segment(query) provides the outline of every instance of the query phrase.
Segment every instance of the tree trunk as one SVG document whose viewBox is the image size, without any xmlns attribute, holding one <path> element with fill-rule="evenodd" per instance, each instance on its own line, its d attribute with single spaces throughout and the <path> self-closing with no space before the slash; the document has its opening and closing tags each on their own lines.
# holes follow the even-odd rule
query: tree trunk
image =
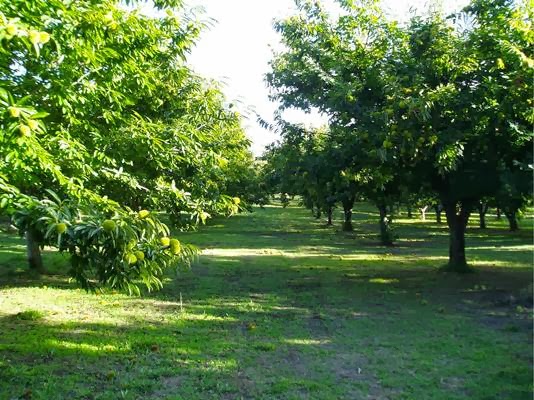
<svg viewBox="0 0 534 400">
<path fill-rule="evenodd" d="M 488 206 L 487 203 L 479 202 L 479 204 L 477 206 L 479 214 L 479 225 L 480 229 L 486 229 L 486 222 L 485 217 L 488 210 Z"/>
<path fill-rule="evenodd" d="M 420 208 L 421 213 L 421 217 L 423 221 L 426 221 L 426 212 L 428 208 L 428 206 L 423 206 L 425 207 Z"/>
<path fill-rule="evenodd" d="M 498 206 L 496 209 L 496 217 L 499 221 L 501 218 L 501 210 Z"/>
<path fill-rule="evenodd" d="M 413 216 L 411 204 L 408 204 L 407 207 L 407 217 L 411 219 L 412 217 L 413 219 Z"/>
<path fill-rule="evenodd" d="M 352 208 L 354 204 L 354 199 L 348 199 L 344 201 L 343 200 L 344 216 L 344 220 L 342 230 L 348 232 L 349 232 L 353 231 L 352 218 Z"/>
<path fill-rule="evenodd" d="M 519 228 L 517 218 L 517 211 L 515 210 L 508 210 L 510 211 L 505 211 L 506 218 L 508 219 L 509 225 L 509 230 L 513 232 L 519 230 Z"/>
<path fill-rule="evenodd" d="M 441 214 L 442 212 L 442 207 L 439 203 L 438 205 L 434 206 L 436 217 L 436 222 L 439 224 L 443 223 L 442 222 Z"/>
<path fill-rule="evenodd" d="M 319 208 L 318 206 L 316 210 L 315 217 L 316 219 L 320 219 L 322 214 L 320 206 Z"/>
<path fill-rule="evenodd" d="M 332 225 L 332 221 L 333 207 L 329 206 L 327 210 L 327 225 L 330 226 Z"/>
<path fill-rule="evenodd" d="M 454 202 L 443 203 L 449 229 L 449 259 L 448 268 L 453 271 L 458 272 L 468 272 L 469 270 L 466 259 L 465 248 L 465 232 L 470 213 L 470 206 L 462 203 L 458 214 L 456 210 L 456 203 Z"/>
<path fill-rule="evenodd" d="M 33 229 L 30 228 L 26 233 L 27 253 L 27 258 L 29 265 L 30 269 L 37 272 L 41 274 L 45 273 L 45 271 L 42 260 L 41 253 L 39 245 L 38 236 L 37 232 Z"/>
<path fill-rule="evenodd" d="M 344 209 L 344 214 L 343 231 L 349 232 L 353 231 L 352 218 L 352 209 Z"/>
<path fill-rule="evenodd" d="M 381 244 L 387 246 L 393 246 L 393 239 L 391 233 L 390 221 L 387 214 L 387 207 L 384 205 L 378 205 L 379 215 L 380 232 Z"/>
</svg>

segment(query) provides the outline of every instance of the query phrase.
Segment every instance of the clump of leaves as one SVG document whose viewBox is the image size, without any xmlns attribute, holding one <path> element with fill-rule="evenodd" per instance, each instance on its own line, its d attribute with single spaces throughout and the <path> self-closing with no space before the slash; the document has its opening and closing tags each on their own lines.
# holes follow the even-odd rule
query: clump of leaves
<svg viewBox="0 0 534 400">
<path fill-rule="evenodd" d="M 258 343 L 254 345 L 253 348 L 260 351 L 273 351 L 277 348 L 276 347 L 273 343 Z"/>
<path fill-rule="evenodd" d="M 187 266 L 197 253 L 197 249 L 193 246 L 185 244 L 173 247 L 164 245 L 162 238 L 170 237 L 169 228 L 157 219 L 153 213 L 140 220 L 137 213 L 108 200 L 97 197 L 89 201 L 67 199 L 62 201 L 53 191 L 48 191 L 49 197 L 42 200 L 28 198 L 24 207 L 20 207 L 13 215 L 13 222 L 22 235 L 31 229 L 41 246 L 52 246 L 71 255 L 71 275 L 87 290 L 94 290 L 104 286 L 125 291 L 131 294 L 140 295 L 140 285 L 144 285 L 148 291 L 161 288 L 163 275 L 166 269 Z M 63 224 L 66 229 L 57 229 L 58 224 Z M 181 243 L 176 239 L 170 239 L 171 243 Z"/>
<path fill-rule="evenodd" d="M 14 315 L 14 318 L 18 320 L 30 321 L 34 321 L 42 319 L 46 315 L 42 312 L 37 310 L 30 310 L 32 309 L 28 310 L 22 311 Z"/>
</svg>

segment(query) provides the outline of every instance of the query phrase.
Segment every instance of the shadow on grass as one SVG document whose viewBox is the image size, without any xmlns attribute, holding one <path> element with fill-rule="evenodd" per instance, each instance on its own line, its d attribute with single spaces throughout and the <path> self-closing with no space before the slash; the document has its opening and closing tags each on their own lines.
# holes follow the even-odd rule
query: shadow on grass
<svg viewBox="0 0 534 400">
<path fill-rule="evenodd" d="M 197 232 L 177 233 L 183 241 L 194 243 L 202 249 L 207 249 L 197 268 L 209 257 L 222 266 L 243 263 L 254 265 L 257 258 L 259 267 L 269 273 L 272 269 L 279 273 L 288 268 L 316 266 L 323 269 L 336 271 L 345 267 L 374 269 L 380 272 L 412 268 L 418 273 L 421 269 L 438 268 L 446 263 L 448 243 L 446 226 L 421 221 L 406 223 L 401 220 L 397 226 L 400 238 L 394 248 L 380 246 L 372 229 L 363 233 L 362 224 L 375 216 L 375 210 L 367 205 L 358 205 L 362 210 L 355 213 L 354 222 L 357 232 L 348 234 L 331 229 L 325 229 L 323 222 L 312 218 L 307 210 L 291 207 L 257 209 L 254 213 L 239 215 L 232 219 L 218 218 Z M 496 267 L 513 272 L 529 271 L 532 264 L 532 232 L 513 233 L 494 229 L 484 231 L 469 229 L 467 237 L 467 248 L 468 258 L 478 270 L 482 265 L 489 268 Z M 24 243 L 22 239 L 12 236 L 0 235 L 0 286 L 47 285 L 67 288 L 72 286 L 67 280 L 65 273 L 68 269 L 68 256 L 46 251 L 44 255 L 45 264 L 50 273 L 40 278 L 28 272 L 24 256 Z M 440 232 L 440 236 L 435 235 L 434 231 Z M 337 220 L 335 224 L 340 225 L 341 221 Z M 210 249 L 216 253 L 210 255 Z M 249 271 L 241 271 L 246 275 Z"/>
<path fill-rule="evenodd" d="M 399 223 L 400 244 L 392 249 L 375 245 L 376 237 L 370 222 L 374 215 L 361 211 L 356 216 L 357 234 L 346 234 L 325 228 L 322 221 L 314 221 L 306 210 L 268 208 L 231 219 L 218 219 L 196 232 L 178 234 L 181 239 L 207 250 L 191 270 L 167 278 L 162 291 L 137 298 L 114 295 L 94 296 L 75 289 L 61 273 L 67 270 L 67 260 L 57 254 L 45 253 L 46 266 L 60 274 L 37 279 L 25 275 L 22 241 L 7 237 L 0 248 L 0 313 L 0 398 L 18 398 L 31 389 L 33 399 L 139 399 L 190 399 L 277 398 L 281 399 L 380 398 L 482 399 L 487 398 L 527 399 L 531 397 L 531 324 L 528 313 L 515 310 L 515 306 L 496 306 L 494 301 L 531 283 L 531 241 L 526 234 L 512 235 L 500 230 L 482 233 L 470 228 L 468 255 L 479 272 L 466 277 L 437 271 L 446 262 L 447 246 L 446 228 L 428 223 Z M 20 313 L 36 317 L 21 320 Z"/>
<path fill-rule="evenodd" d="M 0 383 L 0 392 L 9 398 L 22 396 L 31 389 L 33 398 L 45 399 L 78 398 L 94 399 L 135 398 L 159 399 L 172 398 L 283 398 L 387 398 L 404 392 L 419 398 L 427 394 L 434 398 L 483 398 L 483 393 L 492 393 L 501 398 L 527 399 L 529 395 L 530 370 L 524 360 L 519 358 L 517 341 L 524 344 L 517 331 L 508 334 L 506 343 L 489 331 L 481 330 L 479 325 L 448 311 L 444 313 L 437 311 L 437 304 L 422 304 L 421 299 L 398 290 L 409 283 L 418 284 L 420 277 L 404 275 L 396 279 L 355 275 L 346 276 L 346 281 L 335 286 L 341 297 L 331 297 L 330 283 L 314 278 L 289 278 L 285 294 L 269 290 L 236 292 L 217 277 L 204 276 L 203 280 L 218 288 L 218 297 L 210 299 L 204 286 L 189 291 L 184 305 L 170 299 L 176 295 L 169 287 L 154 298 L 121 298 L 118 308 L 109 303 L 99 308 L 96 295 L 75 305 L 90 310 L 92 319 L 107 318 L 113 322 L 92 322 L 50 312 L 35 320 L 21 320 L 14 315 L 0 317 Z M 458 371 L 471 370 L 468 380 Z M 412 371 L 422 369 L 414 383 Z M 475 372 L 482 364 L 485 370 Z M 346 296 L 355 290 L 360 293 Z"/>
</svg>

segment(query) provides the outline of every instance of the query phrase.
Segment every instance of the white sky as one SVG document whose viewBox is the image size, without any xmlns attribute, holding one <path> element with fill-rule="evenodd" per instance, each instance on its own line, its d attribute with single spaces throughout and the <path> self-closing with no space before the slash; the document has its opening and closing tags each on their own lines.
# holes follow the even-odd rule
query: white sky
<svg viewBox="0 0 534 400">
<path fill-rule="evenodd" d="M 273 19 L 292 15 L 295 9 L 293 0 L 187 0 L 186 4 L 191 7 L 202 6 L 205 10 L 205 16 L 201 19 L 215 19 L 214 25 L 202 34 L 201 39 L 189 58 L 189 62 L 197 72 L 204 76 L 224 82 L 223 90 L 229 100 L 238 100 L 238 108 L 243 115 L 247 114 L 246 109 L 252 107 L 266 120 L 271 121 L 277 105 L 268 100 L 268 90 L 264 82 L 264 76 L 269 70 L 268 62 L 271 58 L 272 49 L 280 48 L 279 37 L 272 27 Z M 406 19 L 412 7 L 422 11 L 438 3 L 442 3 L 445 12 L 455 11 L 467 4 L 468 0 L 445 0 L 441 1 L 423 0 L 383 0 L 384 5 L 391 15 L 398 19 Z M 252 150 L 255 155 L 260 155 L 265 146 L 278 139 L 273 133 L 260 127 L 253 114 L 244 123 L 247 134 L 252 141 Z M 284 118 L 293 122 L 300 122 L 310 125 L 319 126 L 327 120 L 316 114 L 308 115 L 295 110 L 284 114 Z M 326 4 L 332 4 L 332 0 L 324 0 Z"/>
</svg>

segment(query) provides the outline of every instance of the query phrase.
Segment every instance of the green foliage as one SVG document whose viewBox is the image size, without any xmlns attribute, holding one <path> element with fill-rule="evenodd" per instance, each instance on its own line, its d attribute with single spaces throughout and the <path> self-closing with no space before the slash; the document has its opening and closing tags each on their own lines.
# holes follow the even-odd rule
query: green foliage
<svg viewBox="0 0 534 400">
<path fill-rule="evenodd" d="M 463 241 L 466 224 L 473 207 L 481 198 L 498 195 L 500 182 L 518 182 L 508 177 L 522 170 L 532 172 L 532 93 L 533 61 L 528 55 L 532 42 L 530 10 L 526 4 L 499 0 L 475 0 L 461 12 L 447 18 L 436 12 L 414 17 L 406 25 L 388 19 L 376 1 L 355 2 L 340 1 L 340 16 L 331 15 L 319 2 L 297 1 L 298 14 L 275 23 L 275 29 L 281 34 L 285 49 L 273 58 L 267 81 L 273 92 L 273 98 L 281 101 L 282 109 L 296 107 L 307 111 L 314 108 L 328 115 L 330 124 L 328 142 L 335 152 L 323 152 L 328 165 L 335 165 L 350 184 L 344 208 L 348 209 L 355 194 L 363 195 L 379 207 L 396 202 L 408 192 L 437 196 L 445 209 L 451 232 L 451 264 L 465 264 Z M 517 199 L 532 193 L 531 184 L 513 184 Z"/>
<path fill-rule="evenodd" d="M 44 313 L 38 310 L 33 310 L 28 310 L 22 311 L 18 313 L 13 317 L 16 319 L 24 321 L 36 321 L 42 319 L 45 315 Z"/>
<path fill-rule="evenodd" d="M 271 193 L 281 193 L 282 205 L 287 206 L 289 200 L 287 196 L 301 196 L 306 207 L 325 211 L 333 206 L 338 199 L 336 189 L 333 182 L 341 176 L 336 163 L 332 161 L 332 148 L 328 145 L 329 132 L 325 129 L 308 130 L 302 126 L 292 125 L 283 121 L 279 121 L 282 140 L 270 146 L 262 157 L 265 162 L 265 180 Z"/>
<path fill-rule="evenodd" d="M 185 229 L 203 223 L 213 215 L 232 215 L 239 211 L 229 182 L 247 171 L 248 142 L 241 127 L 239 115 L 230 109 L 216 83 L 203 79 L 187 66 L 186 58 L 203 25 L 182 9 L 180 1 L 160 1 L 156 6 L 168 9 L 163 17 L 152 18 L 117 1 L 78 1 L 75 6 L 64 0 L 31 1 L 0 1 L 0 212 L 12 216 L 23 234 L 28 228 L 37 233 L 41 245 L 53 245 L 72 254 L 72 274 L 86 289 L 103 284 L 137 293 L 137 279 L 151 289 L 160 287 L 163 269 L 189 262 L 194 251 L 186 245 L 172 254 L 157 245 L 160 236 L 168 234 L 168 228 L 158 221 L 157 211 L 165 211 Z M 58 193 L 53 197 L 45 188 Z M 130 1 L 134 8 L 140 2 Z"/>
<path fill-rule="evenodd" d="M 39 201 L 35 200 L 23 208 L 18 209 L 13 216 L 13 222 L 21 234 L 31 229 L 41 235 L 39 243 L 43 246 L 48 245 L 70 254 L 71 266 L 71 274 L 86 290 L 93 290 L 102 286 L 125 291 L 131 294 L 140 294 L 139 282 L 149 290 L 162 288 L 162 278 L 166 269 L 178 265 L 187 265 L 196 253 L 196 249 L 189 245 L 179 246 L 173 245 L 178 239 L 170 239 L 170 246 L 162 243 L 161 238 L 168 237 L 169 231 L 167 227 L 151 215 L 141 218 L 138 213 L 106 203 L 86 203 L 73 200 L 61 200 L 53 192 L 49 192 L 49 197 Z"/>
</svg>

